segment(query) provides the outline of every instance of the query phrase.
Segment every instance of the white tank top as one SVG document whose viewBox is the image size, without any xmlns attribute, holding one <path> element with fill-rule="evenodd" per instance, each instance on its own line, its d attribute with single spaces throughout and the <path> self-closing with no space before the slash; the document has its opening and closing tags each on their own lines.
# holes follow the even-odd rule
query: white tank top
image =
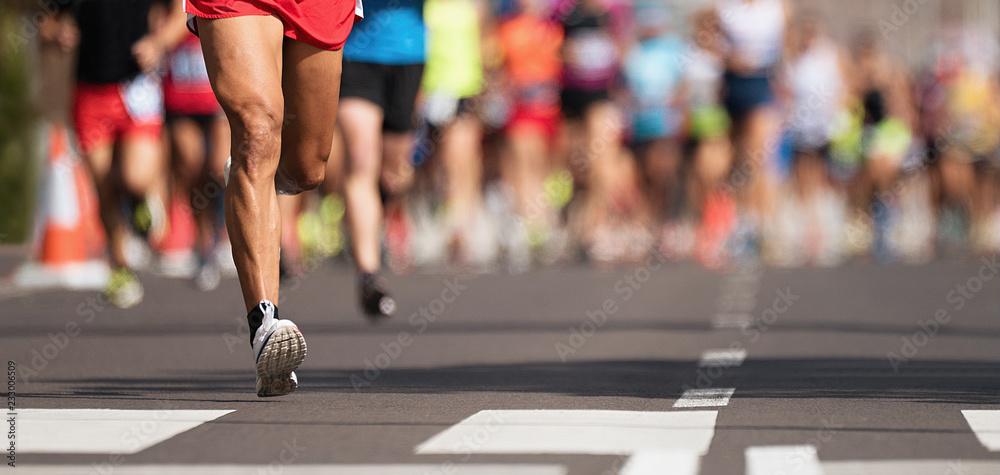
<svg viewBox="0 0 1000 475">
<path fill-rule="evenodd" d="M 729 41 L 735 54 L 753 69 L 759 72 L 772 67 L 780 60 L 784 42 L 785 18 L 784 7 L 780 0 L 754 0 L 748 3 L 744 0 L 722 0 L 717 8 L 723 32 Z"/>
<path fill-rule="evenodd" d="M 808 145 L 821 145 L 829 139 L 833 123 L 841 107 L 841 99 L 845 88 L 839 61 L 838 50 L 833 43 L 825 39 L 820 39 L 788 66 L 788 81 L 793 97 L 792 110 L 788 118 L 790 128 L 800 141 Z"/>
</svg>

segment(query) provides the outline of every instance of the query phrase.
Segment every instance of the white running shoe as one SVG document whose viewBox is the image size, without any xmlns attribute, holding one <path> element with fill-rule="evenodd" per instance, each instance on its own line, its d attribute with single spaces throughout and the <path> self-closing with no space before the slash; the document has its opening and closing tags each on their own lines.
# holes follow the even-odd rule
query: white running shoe
<svg viewBox="0 0 1000 475">
<path fill-rule="evenodd" d="M 251 346 L 255 359 L 255 365 L 257 373 L 256 390 L 258 397 L 268 397 L 285 395 L 297 390 L 297 380 L 294 371 L 302 362 L 306 355 L 306 344 L 303 336 L 294 323 L 289 320 L 276 318 L 276 307 L 270 301 L 264 300 L 258 305 L 264 316 L 261 325 L 256 331 Z"/>
</svg>

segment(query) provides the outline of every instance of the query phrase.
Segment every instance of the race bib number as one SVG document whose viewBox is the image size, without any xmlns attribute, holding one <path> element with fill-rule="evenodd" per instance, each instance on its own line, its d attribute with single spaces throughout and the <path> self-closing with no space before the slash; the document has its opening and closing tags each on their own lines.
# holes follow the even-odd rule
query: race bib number
<svg viewBox="0 0 1000 475">
<path fill-rule="evenodd" d="M 122 83 L 121 88 L 122 99 L 130 116 L 137 122 L 154 122 L 162 120 L 163 110 L 163 103 L 162 90 L 158 81 L 151 76 L 144 74 L 140 74 L 133 79 Z"/>
<path fill-rule="evenodd" d="M 182 84 L 207 84 L 209 79 L 203 55 L 200 48 L 180 48 L 171 55 L 170 62 L 170 77 L 175 83 Z"/>
</svg>

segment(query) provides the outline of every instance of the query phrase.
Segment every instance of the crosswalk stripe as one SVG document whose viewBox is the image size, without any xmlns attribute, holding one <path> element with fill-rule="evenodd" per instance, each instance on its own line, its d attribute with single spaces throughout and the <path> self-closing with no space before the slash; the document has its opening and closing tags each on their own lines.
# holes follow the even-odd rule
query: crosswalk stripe
<svg viewBox="0 0 1000 475">
<path fill-rule="evenodd" d="M 706 350 L 699 359 L 698 366 L 703 367 L 719 366 L 725 368 L 740 366 L 746 358 L 748 352 L 744 349 L 735 350 L 725 349 L 719 349 L 717 350 Z"/>
<path fill-rule="evenodd" d="M 728 405 L 730 399 L 735 392 L 735 388 L 707 388 L 705 389 L 691 389 L 684 391 L 681 398 L 676 401 L 672 407 L 676 408 L 711 407 L 719 407 Z"/>
<path fill-rule="evenodd" d="M 101 409 L 18 409 L 16 419 L 18 434 L 18 453 L 103 454 L 133 454 L 233 411 L 229 410 L 123 410 Z"/>
<path fill-rule="evenodd" d="M 632 454 L 618 475 L 662 475 L 668 468 L 671 475 L 695 475 L 699 472 L 701 455 L 695 452 L 685 451 L 644 451 Z"/>
<path fill-rule="evenodd" d="M 787 446 L 756 446 L 748 447 L 745 451 L 746 475 L 772 475 L 776 474 L 791 475 L 823 475 L 824 473 L 817 456 L 816 448 L 811 445 L 791 445 Z"/>
<path fill-rule="evenodd" d="M 664 412 L 595 410 L 483 410 L 432 437 L 415 448 L 417 454 L 631 454 L 643 451 L 683 450 L 703 454 L 707 451 L 714 434 L 717 411 L 686 411 Z"/>
<path fill-rule="evenodd" d="M 962 412 L 969 425 L 981 443 L 989 450 L 995 452 L 1000 450 L 1000 410 L 963 410 Z"/>
<path fill-rule="evenodd" d="M 946 460 L 920 459 L 918 460 L 874 460 L 821 462 L 822 467 L 826 475 L 979 475 L 995 475 L 1000 473 L 1000 461 L 988 460 Z"/>
<path fill-rule="evenodd" d="M 444 464 L 326 465 L 314 464 L 310 465 L 288 464 L 278 466 L 266 465 L 226 465 L 200 464 L 184 465 L 180 464 L 164 465 L 123 465 L 114 467 L 114 475 L 173 475 L 177 474 L 194 475 L 246 475 L 279 473 L 285 475 L 479 475 L 564 475 L 568 472 L 565 466 L 558 465 L 496 464 Z M 93 465 L 30 465 L 17 468 L 14 473 L 32 475 L 77 475 L 83 473 L 95 473 Z"/>
</svg>

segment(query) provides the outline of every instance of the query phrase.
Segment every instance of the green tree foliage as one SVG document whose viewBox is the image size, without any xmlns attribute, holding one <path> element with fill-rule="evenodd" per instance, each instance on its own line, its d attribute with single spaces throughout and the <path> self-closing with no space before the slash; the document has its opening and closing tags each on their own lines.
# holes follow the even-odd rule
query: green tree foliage
<svg viewBox="0 0 1000 475">
<path fill-rule="evenodd" d="M 34 44 L 34 39 L 24 36 L 29 33 L 24 28 L 25 17 L 11 5 L 0 6 L 0 244 L 23 242 L 30 233 L 33 206 L 36 156 L 36 137 L 37 115 L 31 100 L 31 85 L 30 46 Z"/>
</svg>

